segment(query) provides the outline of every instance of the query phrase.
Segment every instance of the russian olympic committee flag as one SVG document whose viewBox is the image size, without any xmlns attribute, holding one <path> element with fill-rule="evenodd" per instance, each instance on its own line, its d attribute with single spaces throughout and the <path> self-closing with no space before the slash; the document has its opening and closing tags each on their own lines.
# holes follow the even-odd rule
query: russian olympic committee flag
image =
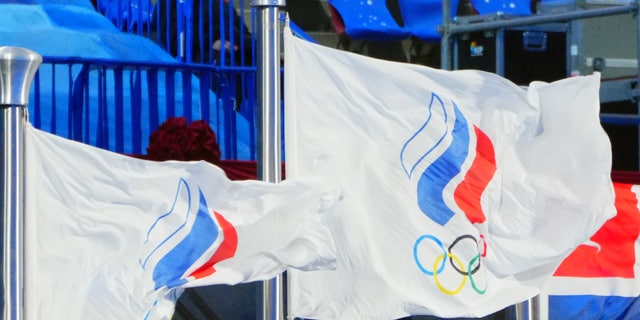
<svg viewBox="0 0 640 320">
<path fill-rule="evenodd" d="M 174 303 L 184 288 L 214 284 L 231 284 L 270 279 L 290 267 L 305 270 L 332 268 L 336 262 L 334 244 L 323 220 L 324 211 L 333 205 L 331 185 L 305 179 L 273 184 L 257 181 L 230 182 L 222 170 L 205 162 L 154 162 L 131 158 L 68 140 L 40 131 L 28 125 L 26 129 L 26 219 L 25 223 L 26 279 L 26 314 L 28 319 L 169 319 L 173 313 Z"/>
<path fill-rule="evenodd" d="M 340 180 L 342 198 L 327 216 L 337 245 L 337 270 L 308 273 L 290 272 L 290 315 L 318 319 L 392 319 L 409 315 L 428 314 L 444 317 L 482 317 L 537 295 L 564 258 L 615 214 L 613 185 L 610 178 L 611 158 L 610 141 L 599 123 L 599 75 L 571 78 L 551 83 L 534 82 L 526 89 L 494 74 L 477 71 L 442 71 L 421 66 L 378 60 L 309 43 L 285 32 L 285 54 L 286 152 L 288 177 L 329 176 Z"/>
</svg>

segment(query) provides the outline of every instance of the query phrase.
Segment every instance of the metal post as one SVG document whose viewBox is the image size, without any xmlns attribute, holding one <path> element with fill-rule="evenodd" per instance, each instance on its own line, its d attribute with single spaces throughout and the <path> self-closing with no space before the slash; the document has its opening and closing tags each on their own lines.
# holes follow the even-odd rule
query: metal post
<svg viewBox="0 0 640 320">
<path fill-rule="evenodd" d="M 540 296 L 536 296 L 524 302 L 516 304 L 516 320 L 542 320 L 540 300 Z M 543 317 L 546 319 L 547 317 Z"/>
<path fill-rule="evenodd" d="M 531 320 L 541 320 L 540 305 L 540 296 L 538 295 L 528 300 L 528 319 Z"/>
<path fill-rule="evenodd" d="M 443 13 L 441 30 L 442 34 L 441 41 L 441 69 L 446 70 L 452 70 L 451 59 L 451 35 L 449 31 L 449 27 L 451 24 L 451 4 L 450 0 L 442 0 L 442 11 Z"/>
<path fill-rule="evenodd" d="M 496 52 L 495 61 L 495 73 L 503 77 L 505 76 L 505 60 L 506 56 L 505 51 L 505 29 L 502 28 L 495 30 L 495 48 Z"/>
<path fill-rule="evenodd" d="M 23 271 L 24 261 L 23 233 L 24 229 L 24 127 L 28 119 L 26 108 L 30 89 L 33 78 L 42 60 L 40 55 L 27 49 L 2 46 L 0 50 L 0 114 L 3 134 L 0 139 L 3 148 L 0 154 L 0 163 L 2 163 L 2 179 L 3 199 L 1 204 L 3 216 L 3 236 L 2 240 L 3 250 L 3 292 L 4 296 L 3 319 L 10 320 L 24 319 L 24 275 Z"/>
<path fill-rule="evenodd" d="M 277 183 L 281 181 L 281 116 L 280 46 L 279 9 L 285 6 L 285 0 L 251 0 L 251 6 L 256 8 L 257 44 L 257 92 L 258 140 L 258 177 L 263 181 Z M 284 284 L 283 275 L 280 275 L 263 283 L 263 320 L 277 320 L 284 319 Z"/>
</svg>

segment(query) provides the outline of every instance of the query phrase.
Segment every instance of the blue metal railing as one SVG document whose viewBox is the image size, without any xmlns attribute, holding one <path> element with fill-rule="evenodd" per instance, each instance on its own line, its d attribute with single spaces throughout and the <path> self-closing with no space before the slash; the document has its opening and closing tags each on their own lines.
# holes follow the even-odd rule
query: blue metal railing
<svg viewBox="0 0 640 320">
<path fill-rule="evenodd" d="M 255 19 L 255 10 L 246 7 L 245 2 L 241 0 L 236 7 L 233 0 L 98 0 L 96 8 L 122 31 L 132 33 L 150 38 L 166 51 L 176 58 L 177 63 L 181 64 L 185 70 L 199 70 L 212 66 L 210 79 L 225 90 L 220 90 L 221 100 L 226 110 L 235 110 L 241 115 L 244 123 L 248 123 L 248 128 L 237 128 L 238 122 L 230 122 L 225 125 L 231 131 L 227 134 L 221 134 L 225 137 L 223 155 L 228 159 L 255 159 L 254 111 L 256 98 L 256 41 L 254 35 L 258 33 L 253 23 Z M 312 41 L 314 40 L 291 22 L 291 27 L 297 36 Z M 248 137 L 235 133 L 252 131 Z M 223 80 L 221 84 L 217 83 L 218 78 Z M 189 99 L 188 95 L 184 95 L 184 99 Z M 234 142 L 227 139 L 238 140 Z"/>
<path fill-rule="evenodd" d="M 128 62 L 91 59 L 72 59 L 44 57 L 44 61 L 35 77 L 30 99 L 30 118 L 34 126 L 61 136 L 120 153 L 145 154 L 149 136 L 167 117 L 184 116 L 189 120 L 206 120 L 216 133 L 224 159 L 255 159 L 255 138 L 253 118 L 241 115 L 236 99 L 236 77 L 255 77 L 251 68 L 235 68 L 231 70 L 210 65 L 162 63 Z"/>
<path fill-rule="evenodd" d="M 255 13 L 242 2 L 236 7 L 232 0 L 98 0 L 96 9 L 110 20 L 122 31 L 137 34 L 154 40 L 164 49 L 182 62 L 213 64 L 224 66 L 255 66 L 254 55 L 255 40 L 251 35 L 256 33 L 252 22 Z M 247 19 L 245 13 L 252 18 Z M 220 44 L 219 48 L 216 43 Z"/>
<path fill-rule="evenodd" d="M 214 129 L 222 139 L 223 157 L 227 159 L 255 159 L 254 107 L 256 94 L 255 89 L 255 40 L 253 36 L 255 29 L 252 23 L 255 13 L 246 8 L 243 1 L 235 8 L 233 1 L 218 0 L 97 0 L 96 9 L 111 21 L 121 31 L 136 34 L 153 40 L 162 48 L 176 58 L 176 65 L 171 67 L 163 66 L 163 70 L 174 68 L 181 70 L 178 74 L 188 74 L 195 75 L 199 82 L 200 91 L 204 94 L 204 88 L 213 87 L 215 93 L 218 97 L 210 102 L 200 99 L 194 102 L 187 91 L 189 85 L 187 77 L 182 77 L 183 91 L 180 99 L 186 104 L 201 103 L 204 112 L 212 112 L 221 108 L 225 117 Z M 171 79 L 176 73 L 170 72 L 166 88 L 150 88 L 164 94 L 169 102 L 149 114 L 155 119 L 157 112 L 166 111 L 166 114 L 174 114 L 174 104 L 170 102 L 177 93 L 172 92 Z M 152 81 L 157 71 L 152 71 L 158 65 L 146 65 L 135 63 L 128 68 L 138 66 Z M 141 146 L 135 143 L 130 149 L 137 153 Z M 193 116 L 188 114 L 193 108 L 185 108 L 185 115 L 188 119 Z M 148 127 L 152 130 L 158 125 L 152 121 Z M 204 105 L 214 103 L 216 108 L 208 108 Z M 108 148 L 122 149 L 119 144 Z M 152 93 L 147 99 L 155 99 Z M 237 118 L 243 121 L 233 121 Z M 233 111 L 238 112 L 234 117 Z M 119 125 L 121 121 L 114 124 Z"/>
</svg>

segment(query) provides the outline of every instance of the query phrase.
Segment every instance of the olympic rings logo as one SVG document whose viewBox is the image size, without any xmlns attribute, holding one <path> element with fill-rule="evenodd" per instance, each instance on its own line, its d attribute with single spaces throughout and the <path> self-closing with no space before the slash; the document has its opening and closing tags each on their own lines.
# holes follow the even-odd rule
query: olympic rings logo
<svg viewBox="0 0 640 320">
<path fill-rule="evenodd" d="M 419 269 L 425 274 L 433 277 L 437 288 L 444 293 L 451 295 L 458 294 L 463 289 L 468 277 L 474 291 L 483 295 L 486 291 L 486 282 L 484 288 L 480 288 L 476 282 L 478 277 L 477 274 L 481 267 L 481 259 L 486 256 L 487 246 L 483 235 L 480 236 L 482 247 L 482 253 L 478 248 L 480 244 L 475 237 L 469 234 L 465 234 L 456 238 L 446 249 L 441 240 L 432 235 L 422 235 L 417 239 L 413 249 L 414 259 Z M 446 288 L 441 282 L 441 275 L 447 265 L 447 260 L 456 273 L 462 276 L 462 280 L 458 286 L 454 288 Z M 429 241 L 435 244 L 441 253 L 437 254 L 432 265 L 427 263 L 426 267 L 422 262 L 424 258 L 424 252 L 421 253 L 420 246 L 425 241 Z M 466 264 L 461 260 L 462 255 L 469 256 L 470 249 L 477 252 Z M 460 250 L 455 249 L 458 246 L 462 246 L 463 241 L 469 242 L 473 242 L 473 248 L 469 249 L 468 245 Z M 453 253 L 457 251 L 461 251 L 461 254 Z"/>
</svg>

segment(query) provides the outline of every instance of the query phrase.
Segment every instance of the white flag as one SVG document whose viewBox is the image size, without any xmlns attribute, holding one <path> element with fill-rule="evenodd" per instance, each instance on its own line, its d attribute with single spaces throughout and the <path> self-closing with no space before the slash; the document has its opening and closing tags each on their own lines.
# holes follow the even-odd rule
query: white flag
<svg viewBox="0 0 640 320">
<path fill-rule="evenodd" d="M 288 181 L 278 184 L 255 181 L 231 182 L 222 170 L 205 162 L 152 162 L 128 157 L 60 138 L 27 126 L 26 141 L 26 313 L 28 319 L 150 319 L 171 318 L 174 303 L 184 288 L 214 284 L 232 284 L 270 279 L 290 267 L 306 270 L 332 268 L 335 263 L 335 249 L 328 231 L 322 222 L 324 210 L 332 205 L 329 186 L 309 180 Z"/>
<path fill-rule="evenodd" d="M 338 249 L 336 270 L 307 273 L 291 272 L 290 308 L 292 316 L 321 319 L 391 319 L 409 315 L 428 314 L 444 317 L 481 317 L 537 295 L 564 257 L 615 214 L 613 189 L 610 176 L 611 158 L 610 142 L 599 122 L 599 75 L 566 79 L 549 84 L 536 81 L 524 89 L 494 74 L 477 71 L 447 71 L 374 59 L 305 42 L 285 32 L 285 54 L 286 152 L 288 177 L 327 176 L 339 179 L 343 196 L 328 216 Z"/>
</svg>

